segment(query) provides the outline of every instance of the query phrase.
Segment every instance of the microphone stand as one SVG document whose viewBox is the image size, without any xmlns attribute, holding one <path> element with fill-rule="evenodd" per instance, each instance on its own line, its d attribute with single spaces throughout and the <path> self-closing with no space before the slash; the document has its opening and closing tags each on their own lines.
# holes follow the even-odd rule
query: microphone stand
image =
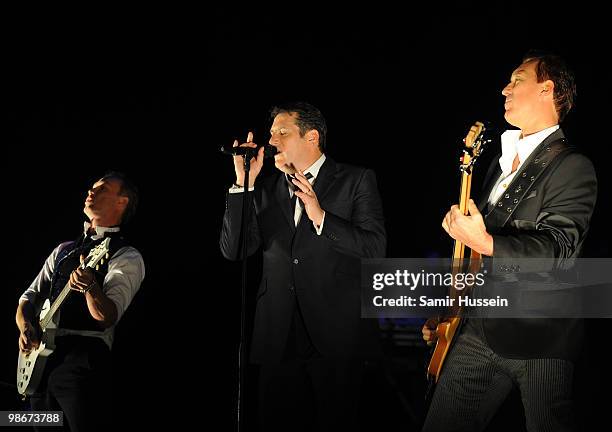
<svg viewBox="0 0 612 432">
<path fill-rule="evenodd" d="M 249 180 L 250 162 L 252 155 L 249 150 L 242 156 L 244 165 L 243 202 L 242 212 L 241 231 L 242 265 L 241 304 L 241 316 L 239 349 L 238 370 L 237 414 L 238 432 L 244 431 L 244 395 L 246 372 L 246 300 L 247 278 L 248 237 L 248 226 L 250 217 L 249 192 Z"/>
<path fill-rule="evenodd" d="M 258 153 L 259 148 L 242 147 L 229 150 L 221 146 L 220 150 L 222 153 L 234 156 L 240 155 L 243 157 L 244 169 L 243 200 L 241 230 L 242 266 L 241 301 L 241 316 L 238 367 L 237 411 L 237 420 L 238 432 L 242 432 L 244 428 L 244 400 L 246 376 L 246 301 L 247 277 L 248 237 L 248 224 L 250 219 L 249 186 L 250 160 Z M 272 157 L 277 153 L 276 148 L 270 145 L 266 145 L 264 151 L 263 159 Z"/>
</svg>

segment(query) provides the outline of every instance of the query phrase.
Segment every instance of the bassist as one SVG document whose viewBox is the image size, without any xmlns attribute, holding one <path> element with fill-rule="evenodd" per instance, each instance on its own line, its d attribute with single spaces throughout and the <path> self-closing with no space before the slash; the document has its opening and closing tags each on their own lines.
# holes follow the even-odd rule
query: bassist
<svg viewBox="0 0 612 432">
<path fill-rule="evenodd" d="M 496 258 L 571 258 L 579 256 L 596 200 L 597 182 L 593 166 L 589 160 L 569 147 L 558 124 L 573 105 L 575 90 L 573 76 L 559 56 L 533 52 L 527 54 L 502 92 L 505 99 L 505 120 L 519 129 L 507 131 L 502 135 L 502 155 L 489 169 L 480 208 L 470 201 L 468 216 L 453 205 L 441 224 L 451 237 L 492 260 L 494 267 Z M 424 425 L 423 431 L 479 431 L 484 429 L 513 387 L 518 387 L 523 402 L 527 429 L 531 431 L 573 431 L 571 391 L 574 361 L 579 347 L 581 323 L 576 320 L 560 319 L 468 319 L 461 328 L 442 370 Z M 430 321 L 423 328 L 423 338 L 429 342 L 437 337 Z"/>
</svg>

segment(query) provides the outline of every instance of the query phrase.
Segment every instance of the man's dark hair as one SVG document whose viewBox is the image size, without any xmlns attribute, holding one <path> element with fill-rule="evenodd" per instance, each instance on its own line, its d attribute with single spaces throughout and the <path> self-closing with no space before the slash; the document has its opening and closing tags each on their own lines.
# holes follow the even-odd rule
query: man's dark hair
<svg viewBox="0 0 612 432">
<path fill-rule="evenodd" d="M 538 50 L 531 50 L 523 56 L 523 63 L 537 61 L 536 67 L 537 81 L 542 82 L 546 80 L 551 80 L 554 84 L 554 91 L 553 95 L 555 105 L 559 118 L 560 123 L 573 106 L 576 96 L 576 87 L 573 73 L 568 67 L 565 61 L 559 56 L 549 52 Z"/>
<path fill-rule="evenodd" d="M 136 186 L 124 173 L 115 171 L 108 171 L 100 180 L 104 181 L 109 180 L 117 180 L 121 182 L 121 185 L 119 195 L 128 198 L 128 203 L 123 213 L 121 223 L 124 224 L 128 223 L 133 217 L 135 215 L 139 199 L 139 194 L 138 189 Z"/>
<path fill-rule="evenodd" d="M 323 152 L 325 148 L 326 140 L 327 128 L 325 119 L 319 109 L 306 102 L 291 102 L 274 106 L 270 111 L 270 116 L 273 120 L 278 114 L 285 113 L 292 115 L 296 114 L 296 124 L 299 128 L 302 138 L 309 130 L 317 130 L 319 134 L 319 149 Z"/>
</svg>

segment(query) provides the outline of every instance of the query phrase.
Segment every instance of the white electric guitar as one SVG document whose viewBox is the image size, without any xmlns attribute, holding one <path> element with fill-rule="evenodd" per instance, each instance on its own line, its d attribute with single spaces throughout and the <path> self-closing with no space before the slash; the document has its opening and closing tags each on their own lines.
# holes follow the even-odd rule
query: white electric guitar
<svg viewBox="0 0 612 432">
<path fill-rule="evenodd" d="M 68 281 L 52 305 L 47 298 L 44 303 L 38 318 L 41 330 L 39 347 L 27 353 L 19 351 L 17 374 L 17 389 L 19 393 L 25 396 L 30 396 L 35 392 L 41 380 L 47 359 L 55 350 L 55 340 L 57 324 L 54 320 L 57 312 L 72 290 Z M 88 268 L 98 268 L 108 257 L 110 238 L 106 238 L 104 241 L 92 249 L 85 260 L 79 267 L 83 269 Z"/>
</svg>

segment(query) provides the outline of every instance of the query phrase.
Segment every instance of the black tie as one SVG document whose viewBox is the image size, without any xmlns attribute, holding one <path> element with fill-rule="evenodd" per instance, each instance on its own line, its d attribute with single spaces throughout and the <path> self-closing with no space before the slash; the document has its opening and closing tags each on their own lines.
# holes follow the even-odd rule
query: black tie
<svg viewBox="0 0 612 432">
<path fill-rule="evenodd" d="M 297 195 L 295 193 L 295 189 L 299 190 L 299 188 L 290 180 L 295 179 L 295 175 L 286 175 L 286 178 L 289 185 L 293 193 L 291 200 L 292 215 L 295 215 L 295 207 L 297 199 Z M 304 174 L 305 178 L 309 180 L 314 176 L 310 173 L 308 172 Z"/>
</svg>

